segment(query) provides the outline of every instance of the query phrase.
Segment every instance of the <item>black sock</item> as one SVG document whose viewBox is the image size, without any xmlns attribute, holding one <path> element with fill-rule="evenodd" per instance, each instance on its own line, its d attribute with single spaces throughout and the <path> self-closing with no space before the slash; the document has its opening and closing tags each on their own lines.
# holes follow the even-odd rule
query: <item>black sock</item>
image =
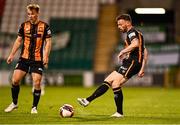
<svg viewBox="0 0 180 125">
<path fill-rule="evenodd" d="M 38 103 L 40 99 L 41 94 L 41 90 L 37 90 L 35 89 L 33 93 L 33 106 L 31 107 L 37 107 Z"/>
<path fill-rule="evenodd" d="M 18 100 L 18 96 L 20 89 L 19 85 L 12 85 L 11 91 L 12 95 L 13 102 L 16 106 Z"/>
<path fill-rule="evenodd" d="M 98 97 L 102 95 L 109 89 L 110 85 L 108 82 L 104 81 L 103 84 L 98 87 L 92 95 L 87 98 L 88 101 L 90 102 Z"/>
<path fill-rule="evenodd" d="M 117 112 L 121 114 L 123 114 L 123 94 L 120 86 L 119 88 L 117 88 L 113 89 L 114 93 L 114 98 L 117 109 Z"/>
</svg>

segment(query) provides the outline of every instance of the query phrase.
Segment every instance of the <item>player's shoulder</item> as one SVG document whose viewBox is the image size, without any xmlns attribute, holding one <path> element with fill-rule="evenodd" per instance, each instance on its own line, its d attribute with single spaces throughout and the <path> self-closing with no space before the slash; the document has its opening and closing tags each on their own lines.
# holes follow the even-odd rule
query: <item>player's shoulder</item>
<svg viewBox="0 0 180 125">
<path fill-rule="evenodd" d="M 30 23 L 30 21 L 25 21 L 21 23 L 20 26 L 24 26 L 26 24 Z"/>
<path fill-rule="evenodd" d="M 130 38 L 138 35 L 138 31 L 134 28 L 132 28 L 127 32 L 127 36 Z"/>
<path fill-rule="evenodd" d="M 28 20 L 22 23 L 26 24 L 30 24 L 32 23 Z"/>
<path fill-rule="evenodd" d="M 45 25 L 45 26 L 49 26 L 48 23 L 45 22 L 41 20 L 39 20 L 39 23 L 41 23 Z"/>
<path fill-rule="evenodd" d="M 128 32 L 128 34 L 134 33 L 138 33 L 139 31 L 139 30 L 133 27 L 134 28 L 131 28 Z"/>
</svg>

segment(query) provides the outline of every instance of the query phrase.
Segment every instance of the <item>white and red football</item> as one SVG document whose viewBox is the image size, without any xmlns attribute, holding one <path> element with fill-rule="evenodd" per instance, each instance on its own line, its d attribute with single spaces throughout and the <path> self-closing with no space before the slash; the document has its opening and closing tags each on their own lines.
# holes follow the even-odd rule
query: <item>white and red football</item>
<svg viewBox="0 0 180 125">
<path fill-rule="evenodd" d="M 71 117 L 74 115 L 74 109 L 72 105 L 68 104 L 64 104 L 64 105 L 60 107 L 60 111 L 58 112 L 60 112 L 60 116 L 64 118 Z"/>
</svg>

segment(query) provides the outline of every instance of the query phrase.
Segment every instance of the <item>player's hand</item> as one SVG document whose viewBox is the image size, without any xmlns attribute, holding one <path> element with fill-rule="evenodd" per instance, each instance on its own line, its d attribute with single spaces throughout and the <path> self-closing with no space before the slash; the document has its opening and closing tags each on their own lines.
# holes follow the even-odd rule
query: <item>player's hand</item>
<svg viewBox="0 0 180 125">
<path fill-rule="evenodd" d="M 118 59 L 123 60 L 124 56 L 124 54 L 122 50 L 118 55 Z"/>
<path fill-rule="evenodd" d="M 140 70 L 138 74 L 138 77 L 142 78 L 144 75 L 144 71 L 142 70 Z"/>
<path fill-rule="evenodd" d="M 48 68 L 48 62 L 49 60 L 47 56 L 44 56 L 43 59 L 43 64 L 45 68 Z"/>
<path fill-rule="evenodd" d="M 10 55 L 7 59 L 6 61 L 8 65 L 9 64 L 13 61 L 13 59 L 14 57 Z"/>
<path fill-rule="evenodd" d="M 46 69 L 48 69 L 48 64 L 45 64 L 44 67 Z"/>
</svg>

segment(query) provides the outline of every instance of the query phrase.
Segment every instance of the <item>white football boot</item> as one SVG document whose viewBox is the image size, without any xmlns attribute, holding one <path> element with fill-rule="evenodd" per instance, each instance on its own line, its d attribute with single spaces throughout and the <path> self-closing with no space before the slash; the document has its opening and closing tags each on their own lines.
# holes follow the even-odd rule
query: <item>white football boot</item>
<svg viewBox="0 0 180 125">
<path fill-rule="evenodd" d="M 34 106 L 31 110 L 31 114 L 37 114 L 38 112 L 37 113 L 37 108 L 35 107 Z"/>
<path fill-rule="evenodd" d="M 125 117 L 123 115 L 117 112 L 112 115 L 111 116 L 111 117 L 115 117 L 120 118 Z"/>
<path fill-rule="evenodd" d="M 4 111 L 5 112 L 10 112 L 18 108 L 18 105 L 16 105 L 12 102 Z"/>
<path fill-rule="evenodd" d="M 79 103 L 81 105 L 85 107 L 89 105 L 90 102 L 86 99 L 84 98 L 77 98 L 77 100 Z"/>
</svg>

